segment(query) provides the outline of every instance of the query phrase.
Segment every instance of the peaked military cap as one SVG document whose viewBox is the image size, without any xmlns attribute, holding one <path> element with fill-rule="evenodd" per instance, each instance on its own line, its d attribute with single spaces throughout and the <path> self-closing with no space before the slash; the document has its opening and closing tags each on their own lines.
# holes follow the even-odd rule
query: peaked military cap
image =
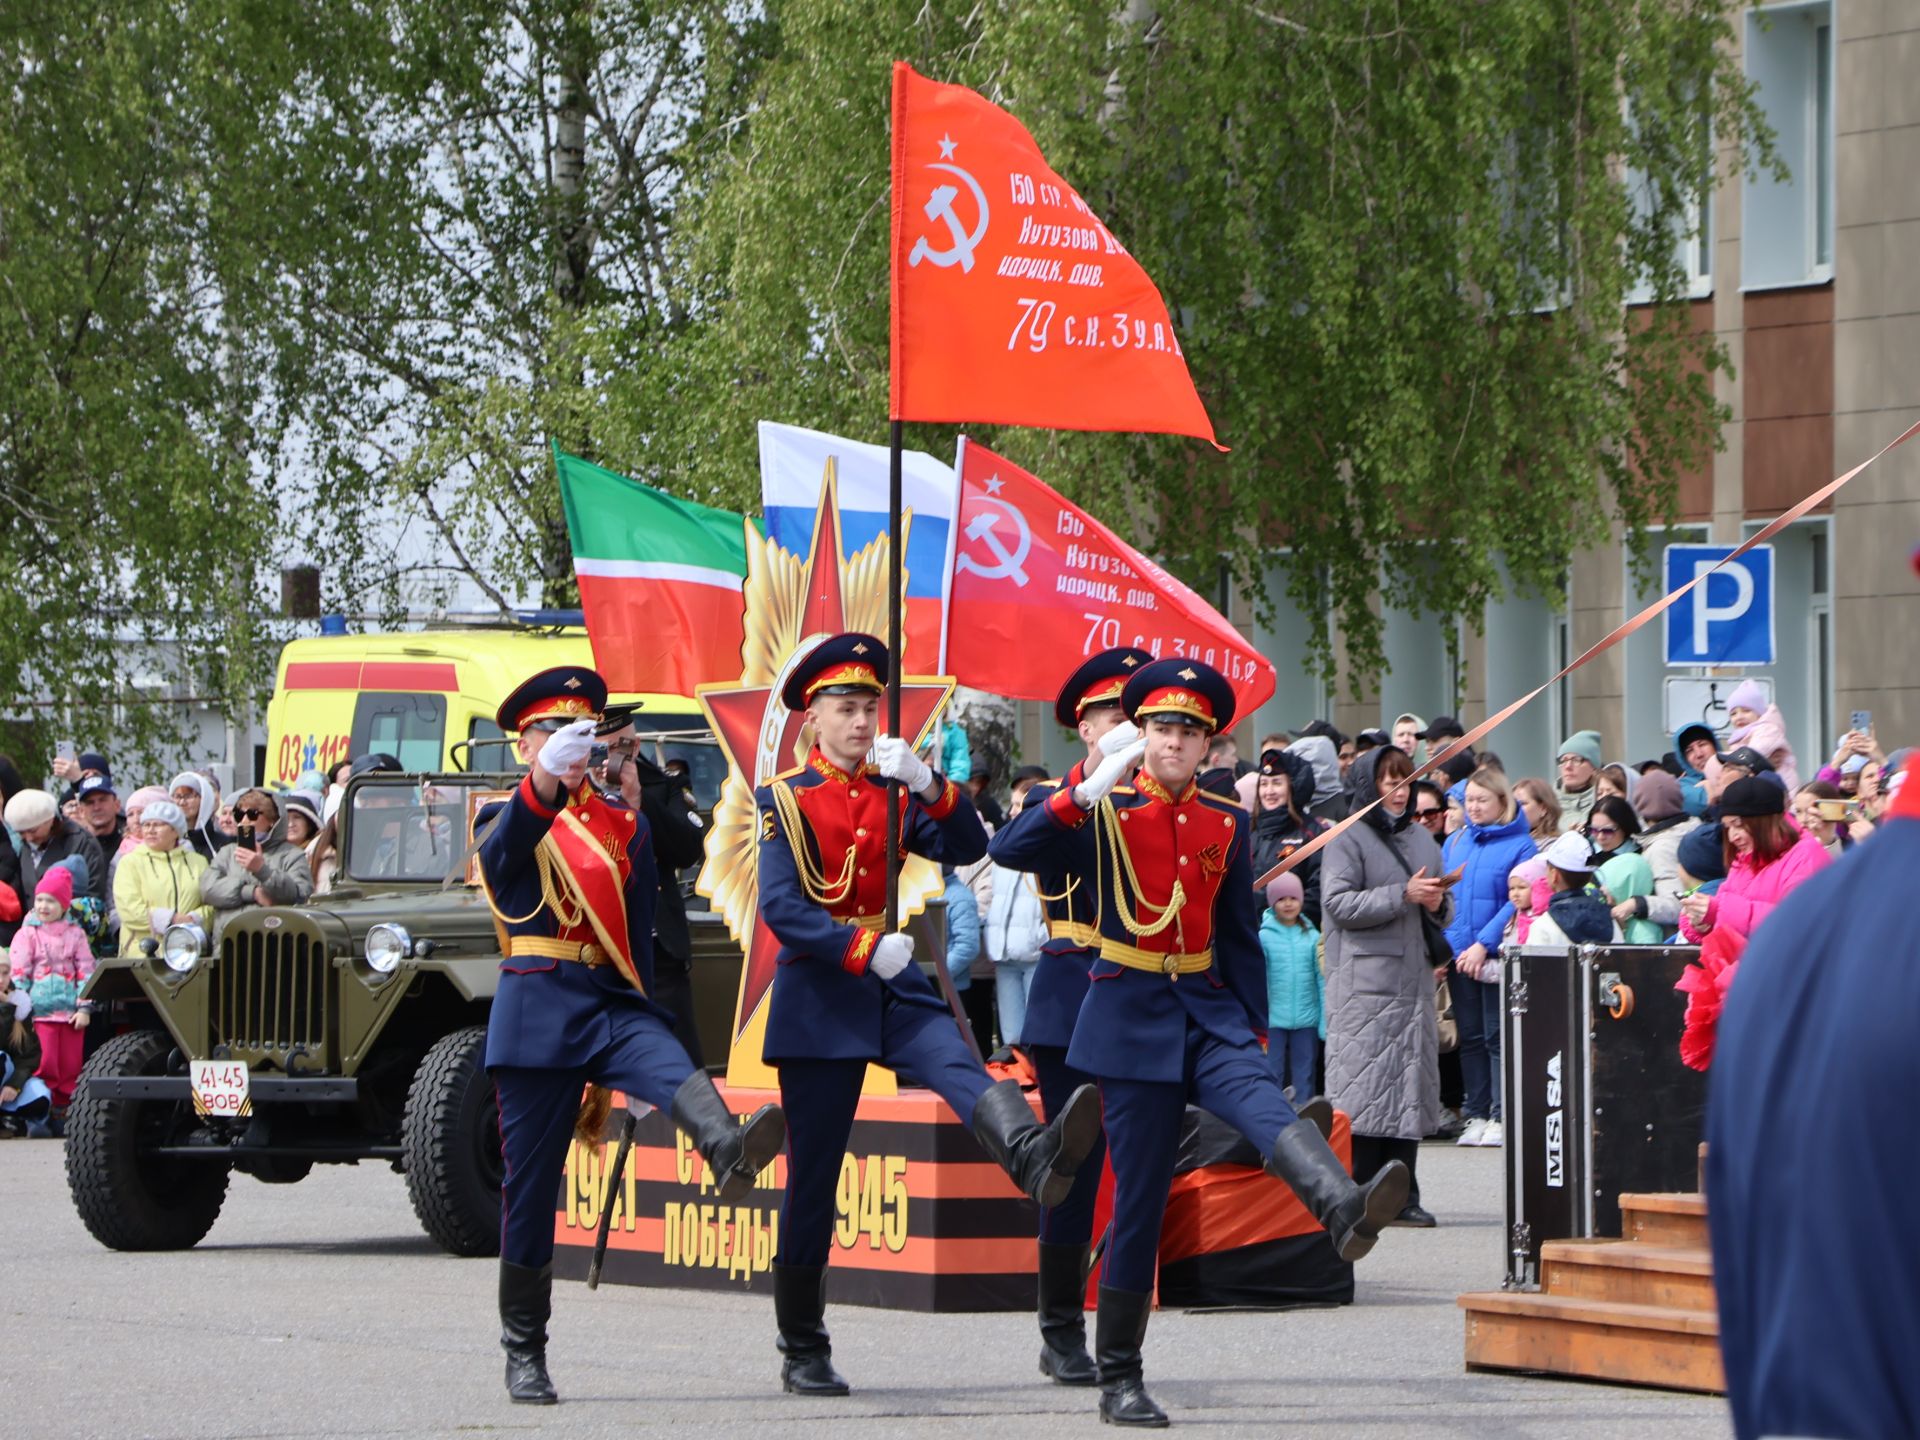
<svg viewBox="0 0 1920 1440">
<path fill-rule="evenodd" d="M 792 711 L 803 711 L 816 696 L 884 692 L 889 673 L 889 652 L 878 638 L 856 631 L 830 637 L 820 642 L 792 672 L 781 691 L 782 701 Z"/>
<path fill-rule="evenodd" d="M 1139 723 L 1154 719 L 1198 726 L 1212 732 L 1229 727 L 1235 715 L 1236 701 L 1232 688 L 1218 670 L 1199 661 L 1174 657 L 1154 661 L 1135 672 L 1125 685 L 1121 701 L 1128 718 Z"/>
<path fill-rule="evenodd" d="M 1151 663 L 1154 658 L 1148 651 L 1134 647 L 1114 647 L 1099 652 L 1081 664 L 1064 683 L 1057 697 L 1054 714 L 1064 728 L 1074 729 L 1087 708 L 1103 704 L 1119 704 L 1126 681 L 1139 669 Z"/>
<path fill-rule="evenodd" d="M 514 689 L 500 705 L 495 718 L 501 730 L 518 732 L 541 720 L 574 721 L 597 717 L 606 705 L 608 688 L 603 678 L 593 668 L 582 666 L 561 666 L 539 672 Z"/>
</svg>

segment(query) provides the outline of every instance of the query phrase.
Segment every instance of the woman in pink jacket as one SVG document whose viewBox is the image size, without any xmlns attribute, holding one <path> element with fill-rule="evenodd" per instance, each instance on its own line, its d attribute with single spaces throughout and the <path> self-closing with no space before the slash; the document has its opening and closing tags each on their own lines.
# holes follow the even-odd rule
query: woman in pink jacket
<svg viewBox="0 0 1920 1440">
<path fill-rule="evenodd" d="M 1793 888 L 1833 859 L 1816 837 L 1799 831 L 1785 815 L 1785 791 L 1769 777 L 1740 778 L 1727 787 L 1719 803 L 1728 875 L 1715 894 L 1692 893 L 1681 901 L 1681 934 L 1697 944 L 1710 932 L 1725 930 L 1742 939 L 1748 938 Z"/>
</svg>

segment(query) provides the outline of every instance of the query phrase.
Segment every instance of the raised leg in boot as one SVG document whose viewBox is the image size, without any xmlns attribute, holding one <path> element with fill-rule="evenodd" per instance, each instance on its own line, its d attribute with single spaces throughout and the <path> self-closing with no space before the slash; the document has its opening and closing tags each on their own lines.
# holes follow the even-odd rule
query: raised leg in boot
<svg viewBox="0 0 1920 1440">
<path fill-rule="evenodd" d="M 1164 1428 L 1170 1423 L 1167 1416 L 1150 1397 L 1144 1386 L 1142 1348 L 1152 1305 L 1150 1293 L 1125 1291 L 1102 1286 L 1098 1295 L 1095 1350 L 1100 1390 L 1100 1416 L 1103 1423 L 1144 1428 Z"/>
<path fill-rule="evenodd" d="M 502 1327 L 501 1343 L 506 1353 L 505 1384 L 512 1403 L 550 1405 L 558 1400 L 546 1368 L 546 1325 L 551 1312 L 552 1264 L 537 1269 L 504 1261 L 499 1265 L 499 1308 Z"/>
<path fill-rule="evenodd" d="M 705 1072 L 696 1070 L 678 1088 L 669 1107 L 672 1120 L 694 1143 L 712 1171 L 721 1202 L 736 1203 L 751 1191 L 756 1176 L 779 1152 L 786 1139 L 786 1122 L 780 1105 L 763 1105 L 743 1122 L 737 1119 Z"/>
<path fill-rule="evenodd" d="M 1363 1185 L 1356 1185 L 1319 1131 L 1310 1123 L 1298 1121 L 1278 1134 L 1265 1168 L 1292 1188 L 1305 1207 L 1325 1229 L 1342 1259 L 1352 1262 L 1364 1257 L 1373 1247 L 1381 1229 L 1393 1221 L 1407 1204 L 1409 1181 L 1408 1169 L 1397 1160 L 1385 1164 Z"/>
<path fill-rule="evenodd" d="M 970 1125 L 974 1136 L 1025 1193 L 1043 1207 L 1062 1203 L 1071 1189 L 1078 1166 L 1098 1140 L 1101 1124 L 1099 1092 L 1090 1084 L 1077 1090 L 1048 1125 L 1041 1125 L 1017 1082 L 1006 1079 L 985 1089 L 974 1104 Z"/>
<path fill-rule="evenodd" d="M 1084 1311 L 1088 1247 L 1081 1245 L 1058 1245 L 1041 1242 L 1038 1247 L 1038 1319 L 1044 1345 L 1039 1358 L 1040 1371 L 1062 1385 L 1093 1385 L 1097 1378 L 1096 1366 L 1087 1351 Z"/>
<path fill-rule="evenodd" d="M 778 1344 L 782 1357 L 782 1382 L 785 1392 L 807 1395 L 843 1396 L 849 1393 L 850 1386 L 831 1364 L 830 1338 L 824 1324 L 824 1300 L 825 1266 L 790 1266 L 776 1263 L 773 1267 Z"/>
</svg>

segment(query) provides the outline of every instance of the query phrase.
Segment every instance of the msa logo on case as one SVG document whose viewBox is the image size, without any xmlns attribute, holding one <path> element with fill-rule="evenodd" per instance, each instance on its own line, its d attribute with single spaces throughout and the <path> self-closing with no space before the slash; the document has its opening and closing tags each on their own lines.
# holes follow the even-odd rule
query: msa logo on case
<svg viewBox="0 0 1920 1440">
<path fill-rule="evenodd" d="M 1546 1103 L 1549 1108 L 1545 1116 L 1545 1138 L 1546 1184 L 1552 1188 L 1562 1188 L 1564 1184 L 1562 1094 L 1561 1078 L 1562 1052 L 1556 1052 L 1547 1063 Z"/>
</svg>

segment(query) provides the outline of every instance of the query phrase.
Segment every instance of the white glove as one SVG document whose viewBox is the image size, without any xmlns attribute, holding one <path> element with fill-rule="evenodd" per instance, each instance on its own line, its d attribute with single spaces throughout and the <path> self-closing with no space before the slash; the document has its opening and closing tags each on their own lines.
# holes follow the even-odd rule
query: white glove
<svg viewBox="0 0 1920 1440">
<path fill-rule="evenodd" d="M 590 718 L 571 723 L 550 735 L 536 757 L 535 764 L 552 778 L 561 779 L 567 771 L 587 761 L 593 744 L 593 732 L 596 722 Z"/>
<path fill-rule="evenodd" d="M 1098 747 L 1103 756 L 1111 756 L 1122 752 L 1141 738 L 1141 733 L 1137 725 L 1130 721 L 1124 721 L 1104 734 L 1098 742 Z"/>
<path fill-rule="evenodd" d="M 13 991 L 9 997 L 17 1019 L 23 1023 L 32 1016 L 32 1001 L 29 993 L 26 989 L 22 988 Z"/>
<path fill-rule="evenodd" d="M 880 938 L 870 959 L 869 970 L 884 980 L 897 976 L 911 963 L 914 951 L 914 941 L 908 934 L 890 933 Z"/>
<path fill-rule="evenodd" d="M 1091 809 L 1110 794 L 1114 787 L 1136 770 L 1145 753 L 1146 745 L 1144 740 L 1136 739 L 1119 752 L 1110 754 L 1074 789 L 1074 800 L 1083 809 Z"/>
<path fill-rule="evenodd" d="M 874 743 L 873 756 L 880 774 L 885 778 L 900 781 L 912 794 L 924 796 L 933 784 L 933 770 L 916 755 L 905 741 L 896 737 L 881 735 Z"/>
</svg>

